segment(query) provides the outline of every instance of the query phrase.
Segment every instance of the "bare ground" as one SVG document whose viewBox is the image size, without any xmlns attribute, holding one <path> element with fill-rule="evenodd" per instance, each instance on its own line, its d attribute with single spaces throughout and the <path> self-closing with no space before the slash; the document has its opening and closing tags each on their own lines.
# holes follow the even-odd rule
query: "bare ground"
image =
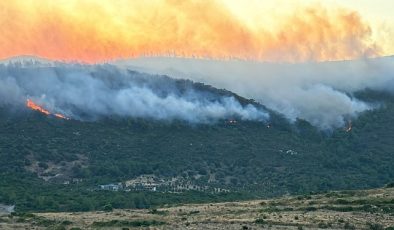
<svg viewBox="0 0 394 230">
<path fill-rule="evenodd" d="M 387 188 L 361 191 L 335 192 L 320 195 L 304 196 L 292 196 L 275 199 L 240 202 L 215 203 L 205 204 L 191 204 L 169 207 L 164 207 L 153 210 L 115 210 L 111 212 L 51 213 L 35 213 L 29 216 L 17 215 L 0 217 L 0 229 L 114 229 L 360 229 L 386 229 L 394 226 L 394 188 Z"/>
</svg>

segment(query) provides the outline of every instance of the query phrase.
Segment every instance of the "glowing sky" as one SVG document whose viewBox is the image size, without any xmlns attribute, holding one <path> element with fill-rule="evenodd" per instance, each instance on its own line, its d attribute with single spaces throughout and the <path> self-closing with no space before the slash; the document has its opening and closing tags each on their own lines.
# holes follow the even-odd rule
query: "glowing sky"
<svg viewBox="0 0 394 230">
<path fill-rule="evenodd" d="M 0 59 L 20 55 L 34 55 L 57 60 L 95 62 L 146 55 L 168 55 L 192 57 L 221 58 L 236 58 L 266 61 L 287 61 L 291 62 L 310 61 L 340 60 L 389 55 L 394 54 L 394 46 L 389 40 L 393 34 L 394 17 L 390 11 L 394 8 L 394 1 L 371 0 L 329 0 L 325 1 L 303 0 L 280 0 L 274 1 L 242 0 L 101 0 L 0 0 Z"/>
</svg>

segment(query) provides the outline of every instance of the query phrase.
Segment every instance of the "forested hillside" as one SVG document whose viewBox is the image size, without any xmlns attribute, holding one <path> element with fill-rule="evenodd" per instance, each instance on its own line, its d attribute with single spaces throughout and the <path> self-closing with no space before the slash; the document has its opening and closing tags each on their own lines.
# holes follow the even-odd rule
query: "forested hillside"
<svg viewBox="0 0 394 230">
<path fill-rule="evenodd" d="M 379 108 L 362 114 L 351 122 L 351 127 L 329 131 L 320 131 L 303 121 L 291 124 L 273 112 L 269 122 L 257 122 L 228 119 L 211 124 L 191 124 L 180 121 L 160 121 L 115 117 L 109 117 L 91 121 L 65 120 L 43 115 L 35 111 L 22 113 L 2 108 L 0 123 L 0 203 L 16 205 L 17 210 L 93 210 L 109 208 L 142 208 L 167 203 L 214 201 L 276 196 L 284 194 L 302 194 L 321 191 L 379 187 L 394 180 L 394 128 L 394 95 L 365 91 L 356 94 L 358 98 L 375 103 Z M 154 178 L 157 188 L 126 187 L 125 182 L 149 175 Z M 123 184 L 115 192 L 98 185 Z M 219 91 L 209 86 L 199 85 L 217 93 L 232 94 L 226 91 Z M 240 101 L 253 103 L 237 96 Z"/>
</svg>

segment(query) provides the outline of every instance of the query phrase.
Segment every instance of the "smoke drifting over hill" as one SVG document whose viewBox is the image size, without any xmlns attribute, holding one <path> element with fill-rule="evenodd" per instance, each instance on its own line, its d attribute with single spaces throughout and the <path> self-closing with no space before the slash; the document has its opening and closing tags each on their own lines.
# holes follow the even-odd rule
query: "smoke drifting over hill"
<svg viewBox="0 0 394 230">
<path fill-rule="evenodd" d="M 47 110 L 54 114 L 62 114 L 73 119 L 94 119 L 104 116 L 123 116 L 164 120 L 181 120 L 194 123 L 209 123 L 219 119 L 234 118 L 245 120 L 264 120 L 268 119 L 268 114 L 252 105 L 241 105 L 233 96 L 221 96 L 214 92 L 204 89 L 197 89 L 191 81 L 177 81 L 167 77 L 153 76 L 125 70 L 120 70 L 112 65 L 99 65 L 95 66 L 66 64 L 46 64 L 50 66 L 32 64 L 22 65 L 18 62 L 13 64 L 0 65 L 0 106 L 24 106 L 28 99 L 33 101 Z"/>
<path fill-rule="evenodd" d="M 367 59 L 355 61 L 316 63 L 288 64 L 239 61 L 227 61 L 175 58 L 145 58 L 126 60 L 104 65 L 87 65 L 56 63 L 38 59 L 39 64 L 32 64 L 23 60 L 24 65 L 20 65 L 20 58 L 14 63 L 0 65 L 0 105 L 14 105 L 25 106 L 26 100 L 30 99 L 53 114 L 60 114 L 73 119 L 94 119 L 104 116 L 125 116 L 149 118 L 161 120 L 182 120 L 195 123 L 208 123 L 219 119 L 236 118 L 246 120 L 269 120 L 268 112 L 254 106 L 242 104 L 230 95 L 220 95 L 215 91 L 198 87 L 190 81 L 174 79 L 156 75 L 163 74 L 173 77 L 203 82 L 218 88 L 224 88 L 245 97 L 254 99 L 270 109 L 282 114 L 292 122 L 302 119 L 323 130 L 328 130 L 345 126 L 349 121 L 356 118 L 360 113 L 377 108 L 379 103 L 364 102 L 353 96 L 354 92 L 366 89 L 394 92 L 394 58 Z M 131 70 L 149 73 L 142 74 Z"/>
<path fill-rule="evenodd" d="M 182 78 L 187 78 L 208 83 L 216 87 L 228 89 L 244 97 L 255 99 L 269 108 L 285 115 L 290 121 L 294 121 L 298 118 L 303 119 L 322 129 L 330 129 L 344 126 L 348 120 L 354 118 L 361 112 L 375 108 L 376 106 L 359 100 L 352 96 L 354 92 L 368 88 L 378 90 L 394 91 L 394 57 L 374 59 L 366 59 L 354 61 L 315 63 L 289 64 L 236 61 L 221 61 L 173 58 L 143 58 L 116 62 L 120 66 L 131 66 L 141 71 L 164 74 Z"/>
</svg>

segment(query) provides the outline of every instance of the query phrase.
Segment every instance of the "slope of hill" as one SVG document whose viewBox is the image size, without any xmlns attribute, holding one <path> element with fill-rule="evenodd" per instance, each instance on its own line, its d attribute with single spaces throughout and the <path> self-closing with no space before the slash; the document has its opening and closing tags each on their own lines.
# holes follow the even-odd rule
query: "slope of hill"
<svg viewBox="0 0 394 230">
<path fill-rule="evenodd" d="M 48 210 L 57 211 L 100 210 L 106 207 L 121 208 L 143 208 L 169 203 L 222 201 L 276 196 L 286 194 L 299 194 L 336 189 L 354 189 L 378 187 L 394 180 L 394 147 L 392 143 L 394 131 L 389 125 L 394 123 L 394 95 L 371 90 L 358 91 L 353 97 L 374 105 L 376 109 L 362 113 L 345 127 L 324 132 L 300 119 L 291 124 L 284 117 L 253 101 L 239 96 L 232 92 L 188 80 L 176 80 L 166 76 L 153 76 L 108 65 L 87 66 L 78 64 L 53 63 L 27 58 L 0 65 L 1 80 L 7 87 L 0 87 L 0 204 L 16 205 L 16 210 Z M 36 99 L 55 112 L 62 112 L 71 119 L 62 119 L 25 108 L 26 99 Z M 33 76 L 40 81 L 32 81 Z M 180 109 L 179 105 L 187 106 Z"/>
<path fill-rule="evenodd" d="M 394 188 L 384 188 L 383 189 L 344 191 L 338 191 L 321 194 L 297 196 L 287 196 L 275 199 L 263 200 L 253 200 L 245 202 L 235 202 L 200 204 L 188 204 L 177 206 L 167 206 L 156 209 L 132 210 L 108 210 L 104 212 L 50 213 L 16 213 L 0 218 L 0 228 L 5 229 L 25 229 L 29 228 L 42 229 L 139 229 L 143 228 L 166 229 L 288 229 L 380 229 L 394 230 Z"/>
<path fill-rule="evenodd" d="M 352 123 L 352 130 L 348 132 L 339 129 L 330 134 L 319 132 L 306 122 L 300 121 L 292 125 L 273 113 L 270 125 L 261 122 L 222 120 L 213 125 L 192 125 L 182 122 L 164 122 L 140 119 L 110 118 L 89 122 L 56 119 L 32 111 L 24 115 L 11 115 L 3 110 L 0 121 L 0 158 L 1 162 L 0 203 L 16 204 L 16 210 L 93 210 L 102 209 L 108 204 L 115 208 L 147 207 L 164 203 L 212 201 L 274 196 L 285 194 L 299 194 L 336 189 L 352 189 L 377 187 L 394 180 L 394 148 L 392 144 L 394 130 L 389 127 L 394 121 L 394 99 L 392 95 L 366 91 L 357 96 L 365 100 L 380 101 L 385 104 L 379 109 L 365 113 Z"/>
<path fill-rule="evenodd" d="M 218 60 L 183 58 L 155 57 L 143 57 L 134 59 L 116 61 L 115 65 L 126 68 L 128 67 L 148 73 L 163 74 L 183 79 L 190 79 L 206 83 L 218 88 L 224 88 L 247 98 L 252 98 L 271 109 L 280 113 L 290 120 L 302 119 L 321 129 L 338 128 L 344 126 L 348 117 L 356 116 L 361 112 L 372 108 L 361 100 L 356 100 L 352 95 L 358 91 L 369 89 L 380 91 L 394 92 L 394 77 L 393 73 L 394 65 L 394 57 L 373 58 L 375 59 L 364 58 L 357 60 L 325 62 L 283 63 L 258 62 L 241 60 Z"/>
</svg>

